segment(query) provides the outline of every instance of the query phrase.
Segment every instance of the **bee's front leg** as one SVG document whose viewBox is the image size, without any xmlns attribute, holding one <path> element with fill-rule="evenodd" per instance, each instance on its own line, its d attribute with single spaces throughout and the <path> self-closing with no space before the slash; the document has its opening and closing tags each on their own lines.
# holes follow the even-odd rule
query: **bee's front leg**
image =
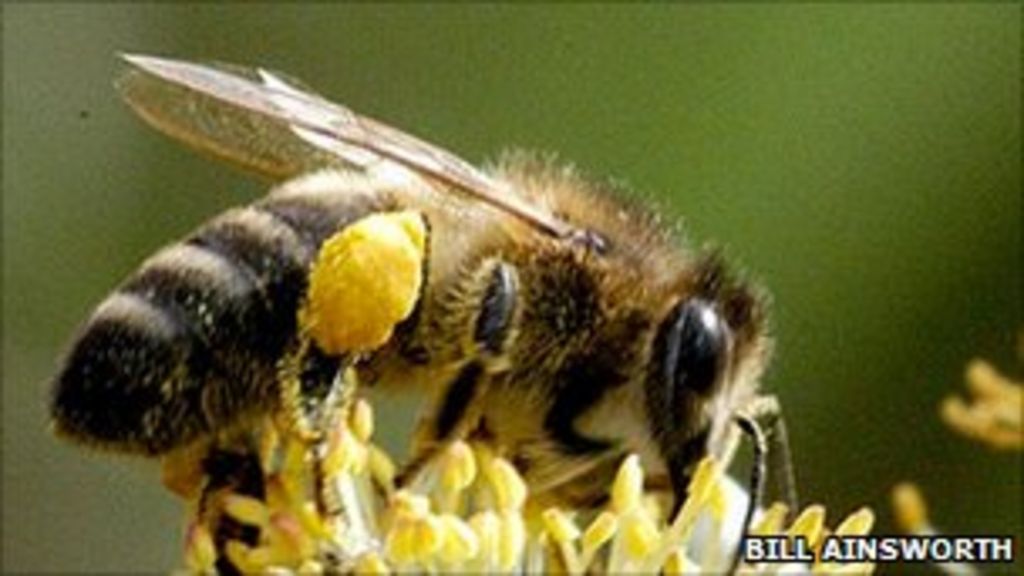
<svg viewBox="0 0 1024 576">
<path fill-rule="evenodd" d="M 516 334 L 518 306 L 518 275 L 514 266 L 497 259 L 487 259 L 468 274 L 459 287 L 457 299 L 447 306 L 446 312 L 455 317 L 460 325 L 453 329 L 469 336 L 465 358 L 451 380 L 444 385 L 427 417 L 420 421 L 416 434 L 412 458 L 398 476 L 398 484 L 403 485 L 414 479 L 422 467 L 434 457 L 442 448 L 456 439 L 467 437 L 478 424 L 481 416 L 480 410 L 490 379 L 508 369 L 507 352 Z"/>
</svg>

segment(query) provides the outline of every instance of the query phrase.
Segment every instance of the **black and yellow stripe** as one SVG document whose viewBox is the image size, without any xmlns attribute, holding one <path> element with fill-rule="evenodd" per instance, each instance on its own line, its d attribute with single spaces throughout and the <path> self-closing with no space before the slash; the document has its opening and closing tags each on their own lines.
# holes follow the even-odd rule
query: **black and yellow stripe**
<svg viewBox="0 0 1024 576">
<path fill-rule="evenodd" d="M 74 342 L 53 387 L 51 410 L 57 431 L 76 440 L 115 450 L 159 454 L 234 424 L 248 414 L 264 413 L 278 402 L 276 363 L 294 342 L 297 329 L 296 313 L 306 288 L 308 268 L 323 240 L 360 217 L 387 208 L 390 203 L 383 194 L 368 195 L 341 188 L 293 187 L 288 193 L 271 195 L 252 206 L 231 210 L 206 223 L 181 242 L 167 247 L 149 259 L 97 308 Z"/>
</svg>

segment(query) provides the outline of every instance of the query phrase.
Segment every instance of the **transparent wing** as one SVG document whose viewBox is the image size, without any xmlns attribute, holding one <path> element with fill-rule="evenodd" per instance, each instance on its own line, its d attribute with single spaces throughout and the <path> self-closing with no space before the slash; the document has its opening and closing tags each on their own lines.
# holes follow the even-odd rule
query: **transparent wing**
<svg viewBox="0 0 1024 576">
<path fill-rule="evenodd" d="M 341 158 L 322 150 L 298 137 L 287 123 L 275 116 L 260 114 L 148 71 L 139 64 L 139 68 L 128 69 L 115 83 L 123 98 L 141 118 L 156 129 L 193 148 L 274 180 L 283 180 L 319 168 L 334 166 L 352 166 Z M 232 69 L 231 73 L 240 75 L 247 72 Z M 134 57 L 125 57 L 135 65 Z M 143 64 L 150 59 L 139 60 Z"/>
<path fill-rule="evenodd" d="M 133 67 L 118 80 L 118 88 L 129 105 L 149 124 L 186 144 L 272 178 L 282 179 L 327 166 L 357 167 L 368 170 L 382 163 L 395 163 L 519 217 L 540 230 L 561 238 L 579 235 L 571 226 L 527 203 L 505 189 L 504 185 L 451 153 L 323 98 L 278 75 L 262 70 L 215 67 L 149 56 L 126 55 L 122 57 Z"/>
</svg>

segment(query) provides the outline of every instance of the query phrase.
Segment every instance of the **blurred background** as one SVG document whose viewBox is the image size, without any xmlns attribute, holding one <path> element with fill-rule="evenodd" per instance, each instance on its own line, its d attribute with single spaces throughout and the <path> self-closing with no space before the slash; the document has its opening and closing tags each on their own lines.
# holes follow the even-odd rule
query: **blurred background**
<svg viewBox="0 0 1024 576">
<path fill-rule="evenodd" d="M 183 506 L 160 487 L 155 463 L 94 453 L 57 442 L 47 432 L 45 389 L 67 340 L 96 303 L 147 255 L 228 206 L 249 202 L 264 192 L 264 185 L 179 147 L 136 122 L 112 90 L 119 50 L 251 64 L 286 71 L 339 101 L 432 140 L 478 163 L 511 146 L 556 151 L 594 176 L 612 176 L 661 201 L 698 242 L 714 241 L 773 293 L 777 355 L 765 385 L 780 395 L 787 413 L 803 501 L 827 504 L 830 523 L 865 503 L 879 514 L 878 532 L 892 531 L 887 492 L 894 483 L 909 478 L 921 484 L 938 526 L 958 534 L 1021 534 L 1021 453 L 996 453 L 951 432 L 936 417 L 940 398 L 962 388 L 964 364 L 979 355 L 1018 377 L 1017 338 L 1021 327 L 1021 9 L 1016 5 L 896 6 L 476 6 L 96 5 L 6 4 L 3 19 L 3 571 L 165 571 L 179 566 Z M 395 452 L 404 453 L 398 426 L 409 407 L 379 406 L 378 425 Z"/>
</svg>

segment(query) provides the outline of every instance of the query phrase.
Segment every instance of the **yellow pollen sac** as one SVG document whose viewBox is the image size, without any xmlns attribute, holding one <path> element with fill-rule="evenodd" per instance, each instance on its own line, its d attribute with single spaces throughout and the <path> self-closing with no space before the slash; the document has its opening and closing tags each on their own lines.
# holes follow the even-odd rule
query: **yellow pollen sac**
<svg viewBox="0 0 1024 576">
<path fill-rule="evenodd" d="M 405 519 L 396 522 L 387 535 L 385 542 L 385 547 L 386 555 L 391 559 L 401 565 L 411 563 L 416 559 L 417 551 L 417 542 L 416 544 L 417 533 L 416 528 L 417 520 Z"/>
<path fill-rule="evenodd" d="M 476 514 L 470 518 L 469 524 L 476 535 L 479 547 L 478 554 L 482 566 L 492 566 L 498 563 L 500 551 L 500 521 L 498 515 L 489 509 Z"/>
<path fill-rule="evenodd" d="M 313 559 L 305 559 L 298 567 L 296 573 L 302 576 L 319 576 L 325 574 L 326 572 L 323 562 Z"/>
<path fill-rule="evenodd" d="M 428 515 L 418 520 L 414 524 L 414 534 L 415 552 L 417 559 L 423 562 L 429 561 L 434 554 L 440 549 L 443 542 L 444 534 L 444 523 L 436 516 Z"/>
<path fill-rule="evenodd" d="M 617 529 L 617 515 L 607 511 L 602 511 L 591 523 L 584 533 L 582 542 L 585 555 L 590 551 L 594 551 L 602 546 L 613 537 Z"/>
<path fill-rule="evenodd" d="M 896 522 L 901 529 L 909 533 L 916 533 L 924 529 L 929 523 L 927 506 L 923 497 L 916 485 L 905 481 L 893 488 L 892 495 L 893 506 L 895 510 Z"/>
<path fill-rule="evenodd" d="M 269 530 L 269 539 L 280 557 L 291 559 L 294 563 L 300 563 L 302 559 L 312 557 L 316 551 L 316 543 L 309 533 L 304 531 L 301 521 L 292 514 L 284 513 L 277 513 L 271 519 L 271 530 Z"/>
<path fill-rule="evenodd" d="M 371 551 L 359 557 L 355 566 L 355 573 L 360 576 L 366 575 L 369 576 L 384 576 L 390 574 L 391 572 L 386 562 L 375 552 Z"/>
<path fill-rule="evenodd" d="M 266 570 L 266 558 L 255 549 L 251 548 L 236 540 L 231 540 L 227 542 L 225 549 L 225 554 L 231 563 L 244 573 L 260 573 Z"/>
<path fill-rule="evenodd" d="M 699 500 L 704 501 L 708 496 L 711 490 L 716 484 L 720 476 L 721 470 L 712 457 L 705 457 L 698 465 L 690 484 L 689 491 L 692 499 L 696 494 Z"/>
<path fill-rule="evenodd" d="M 453 443 L 444 454 L 441 467 L 442 485 L 448 490 L 455 492 L 463 490 L 471 484 L 477 475 L 477 465 L 471 448 L 464 442 L 460 440 Z"/>
<path fill-rule="evenodd" d="M 224 504 L 224 508 L 229 515 L 246 524 L 263 527 L 268 524 L 270 516 L 270 512 L 266 505 L 261 501 L 255 498 L 234 494 L 229 494 L 225 497 Z"/>
<path fill-rule="evenodd" d="M 631 514 L 623 519 L 622 532 L 626 550 L 632 558 L 642 559 L 651 554 L 660 541 L 660 534 L 654 522 L 646 516 L 641 514 Z"/>
<path fill-rule="evenodd" d="M 358 473 L 365 469 L 368 458 L 368 450 L 365 444 L 361 443 L 352 431 L 340 426 L 334 438 L 324 462 L 324 468 L 327 473 L 332 475 L 342 471 Z"/>
<path fill-rule="evenodd" d="M 705 509 L 712 490 L 719 481 L 722 470 L 712 457 L 708 456 L 700 461 L 689 484 L 689 494 L 676 516 L 671 522 L 667 537 L 667 541 L 681 545 L 688 537 L 694 526 L 701 511 Z"/>
<path fill-rule="evenodd" d="M 396 466 L 388 454 L 376 446 L 371 444 L 368 448 L 368 469 L 373 480 L 389 491 L 393 489 L 397 470 Z"/>
<path fill-rule="evenodd" d="M 556 542 L 568 542 L 573 541 L 580 537 L 580 531 L 571 518 L 558 508 L 549 508 L 543 512 L 542 517 L 546 530 L 553 537 Z"/>
<path fill-rule="evenodd" d="M 612 507 L 615 511 L 622 513 L 640 505 L 643 492 L 643 472 L 637 455 L 631 454 L 621 464 L 613 484 L 611 493 Z"/>
<path fill-rule="evenodd" d="M 690 574 L 699 574 L 701 571 L 700 567 L 686 556 L 682 549 L 674 549 L 670 554 L 665 564 L 663 573 L 667 576 L 680 576 Z"/>
<path fill-rule="evenodd" d="M 406 489 L 402 489 L 395 493 L 393 500 L 393 506 L 396 516 L 410 518 L 420 518 L 425 516 L 430 513 L 430 502 L 428 498 L 422 495 L 414 493 Z"/>
<path fill-rule="evenodd" d="M 498 561 L 499 571 L 508 572 L 513 571 L 522 555 L 526 544 L 527 534 L 524 519 L 518 511 L 508 510 L 500 514 Z"/>
<path fill-rule="evenodd" d="M 330 355 L 373 350 L 388 341 L 395 325 L 409 316 L 415 307 L 423 280 L 422 274 L 426 237 L 426 226 L 422 216 L 412 211 L 368 215 L 324 241 L 311 268 L 306 302 L 300 313 L 300 323 L 322 350 Z"/>
<path fill-rule="evenodd" d="M 450 564 L 460 564 L 476 556 L 479 550 L 479 542 L 476 534 L 466 521 L 454 515 L 445 515 L 440 517 L 444 530 L 444 539 L 440 553 L 441 560 Z"/>
<path fill-rule="evenodd" d="M 298 519 L 304 530 L 315 537 L 326 540 L 332 536 L 331 530 L 317 511 L 315 503 L 311 502 L 304 502 L 296 511 Z"/>
<path fill-rule="evenodd" d="M 350 426 L 357 437 L 362 442 L 368 442 L 373 434 L 374 426 L 374 419 L 372 407 L 365 399 L 358 399 L 355 404 L 352 410 Z"/>
<path fill-rule="evenodd" d="M 214 570 L 217 554 L 212 536 L 208 528 L 200 524 L 195 524 L 189 529 L 185 559 L 189 570 L 193 573 L 212 573 Z"/>
<path fill-rule="evenodd" d="M 373 480 L 389 491 L 394 487 L 395 478 L 397 473 L 397 467 L 388 454 L 378 447 L 371 444 L 368 448 L 368 469 Z"/>
<path fill-rule="evenodd" d="M 875 517 L 873 511 L 867 507 L 862 507 L 844 519 L 836 529 L 835 534 L 841 536 L 857 536 L 869 534 L 874 524 Z"/>
<path fill-rule="evenodd" d="M 820 505 L 811 505 L 804 509 L 794 521 L 787 532 L 788 536 L 803 536 L 807 541 L 809 546 L 815 547 L 824 534 L 825 508 Z"/>
<path fill-rule="evenodd" d="M 714 482 L 711 488 L 707 504 L 711 517 L 717 522 L 724 522 L 728 507 L 728 496 L 725 491 L 723 484 L 720 482 Z"/>
<path fill-rule="evenodd" d="M 779 502 L 775 502 L 766 510 L 758 521 L 754 525 L 751 530 L 751 534 L 760 536 L 780 533 L 783 529 L 784 522 L 789 509 L 786 504 Z"/>
<path fill-rule="evenodd" d="M 496 494 L 499 509 L 518 509 L 522 507 L 527 497 L 527 488 L 525 482 L 512 465 L 502 458 L 495 458 L 490 464 L 488 475 Z"/>
</svg>

